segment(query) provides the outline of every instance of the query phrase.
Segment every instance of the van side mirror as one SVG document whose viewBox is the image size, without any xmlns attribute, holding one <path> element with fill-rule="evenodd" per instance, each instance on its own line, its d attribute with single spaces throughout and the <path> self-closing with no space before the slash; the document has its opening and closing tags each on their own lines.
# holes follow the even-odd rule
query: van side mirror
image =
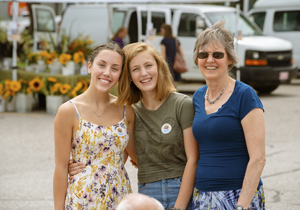
<svg viewBox="0 0 300 210">
<path fill-rule="evenodd" d="M 195 29 L 196 27 L 195 34 L 197 38 L 201 32 L 202 34 L 203 29 L 204 31 L 205 25 L 205 21 L 202 17 L 198 16 L 196 18 L 196 24 Z"/>
</svg>

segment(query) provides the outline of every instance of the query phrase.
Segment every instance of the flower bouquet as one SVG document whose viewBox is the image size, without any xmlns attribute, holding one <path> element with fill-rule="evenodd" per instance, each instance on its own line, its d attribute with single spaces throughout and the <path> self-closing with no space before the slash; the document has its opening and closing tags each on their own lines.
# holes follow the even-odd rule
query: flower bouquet
<svg viewBox="0 0 300 210">
<path fill-rule="evenodd" d="M 89 79 L 83 80 L 85 79 L 79 79 L 76 85 L 70 92 L 70 97 L 73 98 L 81 94 L 87 90 L 90 84 L 90 80 Z"/>
<path fill-rule="evenodd" d="M 46 81 L 46 89 L 47 93 L 46 98 L 46 107 L 47 113 L 54 115 L 56 114 L 59 107 L 64 101 L 66 101 L 65 97 L 69 95 L 70 94 L 71 86 L 68 84 L 62 84 L 58 82 L 57 83 L 57 79 L 53 77 L 48 77 Z"/>
<path fill-rule="evenodd" d="M 20 87 L 20 88 L 16 95 L 16 111 L 22 113 L 30 112 L 32 111 L 33 101 L 33 94 L 32 86 L 29 85 L 31 81 L 27 81 L 23 79 L 19 79 L 17 82 L 19 83 Z"/>
</svg>

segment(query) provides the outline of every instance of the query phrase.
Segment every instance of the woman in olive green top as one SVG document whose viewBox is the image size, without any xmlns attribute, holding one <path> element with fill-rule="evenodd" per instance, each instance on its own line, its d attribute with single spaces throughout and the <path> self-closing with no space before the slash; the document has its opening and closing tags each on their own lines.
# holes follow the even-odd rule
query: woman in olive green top
<svg viewBox="0 0 300 210">
<path fill-rule="evenodd" d="M 194 110 L 192 100 L 190 97 L 176 92 L 172 82 L 172 78 L 166 62 L 163 56 L 153 47 L 149 44 L 145 43 L 134 43 L 124 47 L 125 59 L 124 69 L 122 72 L 119 83 L 119 96 L 118 100 L 119 104 L 133 105 L 135 112 L 135 129 L 134 133 L 135 139 L 137 157 L 138 173 L 138 192 L 155 198 L 161 202 L 165 209 L 192 209 L 191 204 L 191 199 L 194 185 L 197 162 L 199 157 L 198 146 L 193 136 L 192 129 L 192 125 L 194 117 Z"/>
</svg>

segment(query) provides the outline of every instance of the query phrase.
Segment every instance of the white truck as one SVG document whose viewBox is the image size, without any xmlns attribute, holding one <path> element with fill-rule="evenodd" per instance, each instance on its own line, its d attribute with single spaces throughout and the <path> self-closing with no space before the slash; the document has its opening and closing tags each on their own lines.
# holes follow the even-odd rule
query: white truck
<svg viewBox="0 0 300 210">
<path fill-rule="evenodd" d="M 288 40 L 292 42 L 293 48 L 294 62 L 297 66 L 300 72 L 300 0 L 284 0 L 286 1 L 278 0 L 258 0 L 253 7 L 247 14 L 262 30 L 263 34 L 271 36 L 277 37 Z"/>
<path fill-rule="evenodd" d="M 288 41 L 273 37 L 263 36 L 258 26 L 241 13 L 237 22 L 237 16 L 235 8 L 223 6 L 192 4 L 86 4 L 70 5 L 65 12 L 63 16 L 60 31 L 65 31 L 69 34 L 75 37 L 80 33 L 88 35 L 97 44 L 107 42 L 112 35 L 120 26 L 124 26 L 128 28 L 128 36 L 124 39 L 125 43 L 141 42 L 145 41 L 149 42 L 160 51 L 160 42 L 163 38 L 160 33 L 160 26 L 164 23 L 172 25 L 174 35 L 179 39 L 183 48 L 187 65 L 190 70 L 182 75 L 183 80 L 205 81 L 197 67 L 192 60 L 193 48 L 198 34 L 206 28 L 211 26 L 222 18 L 226 20 L 226 26 L 235 36 L 236 32 L 236 25 L 238 22 L 239 30 L 242 32 L 243 38 L 236 41 L 236 49 L 239 58 L 239 62 L 235 68 L 231 71 L 231 75 L 235 77 L 237 69 L 239 69 L 241 81 L 247 83 L 260 92 L 270 92 L 277 88 L 281 83 L 289 83 L 293 77 L 297 75 L 297 69 L 295 65 L 291 63 L 292 59 L 292 44 Z M 150 27 L 156 29 L 156 35 L 154 40 L 149 41 L 147 34 L 147 21 L 152 23 Z"/>
</svg>

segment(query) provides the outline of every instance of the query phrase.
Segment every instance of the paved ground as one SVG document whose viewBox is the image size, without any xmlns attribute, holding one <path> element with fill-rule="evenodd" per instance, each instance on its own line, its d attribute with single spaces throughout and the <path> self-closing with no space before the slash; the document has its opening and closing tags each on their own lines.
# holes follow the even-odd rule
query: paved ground
<svg viewBox="0 0 300 210">
<path fill-rule="evenodd" d="M 54 157 L 53 126 L 54 116 L 48 115 L 43 111 L 36 111 L 29 114 L 7 113 L 0 113 L 0 210 L 53 210 L 52 182 L 54 166 Z M 300 204 L 300 128 L 300 79 L 294 81 L 292 85 L 282 85 L 270 95 L 261 95 L 260 97 L 264 105 L 266 122 L 266 146 L 267 162 L 262 177 L 264 183 L 266 199 L 267 209 L 282 210 L 300 210 Z M 128 164 L 126 165 L 135 193 L 137 190 L 136 169 Z M 205 84 L 185 84 L 178 86 L 179 90 L 190 93 Z"/>
</svg>

